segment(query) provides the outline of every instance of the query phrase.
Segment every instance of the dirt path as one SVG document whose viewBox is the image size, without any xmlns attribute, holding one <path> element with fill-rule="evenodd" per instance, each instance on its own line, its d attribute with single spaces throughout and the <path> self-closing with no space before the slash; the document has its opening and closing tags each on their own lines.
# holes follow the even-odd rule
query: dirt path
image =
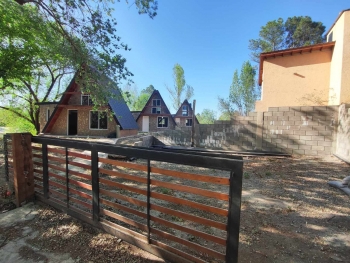
<svg viewBox="0 0 350 263">
<path fill-rule="evenodd" d="M 327 181 L 341 179 L 350 174 L 350 166 L 334 158 L 323 159 L 307 158 L 273 158 L 247 158 L 244 168 L 239 258 L 239 262 L 326 262 L 349 262 L 350 242 L 350 199 L 340 191 L 327 185 Z M 28 258 L 42 251 L 56 253 L 67 253 L 75 260 L 83 262 L 158 262 L 154 259 L 150 259 L 135 248 L 123 242 L 118 243 L 118 239 L 87 226 L 63 214 L 42 206 L 35 220 L 30 221 L 29 225 L 24 226 L 38 231 L 38 235 L 26 241 L 29 248 L 34 247 L 40 250 L 30 250 L 26 248 L 22 251 Z M 11 236 L 2 244 L 16 239 L 16 233 L 2 228 L 1 232 Z M 125 261 L 117 261 L 122 255 Z"/>
</svg>

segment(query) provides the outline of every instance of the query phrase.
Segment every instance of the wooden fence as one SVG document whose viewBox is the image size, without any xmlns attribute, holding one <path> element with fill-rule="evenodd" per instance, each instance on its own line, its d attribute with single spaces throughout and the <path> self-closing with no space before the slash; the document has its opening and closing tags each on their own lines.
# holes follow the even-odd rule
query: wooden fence
<svg viewBox="0 0 350 263">
<path fill-rule="evenodd" d="M 211 153 L 189 153 L 185 151 L 173 152 L 166 150 L 116 146 L 100 143 L 42 137 L 32 137 L 27 134 L 12 134 L 9 142 L 12 153 L 11 157 L 15 184 L 19 193 L 18 205 L 34 195 L 36 199 L 67 212 L 70 215 L 89 223 L 117 236 L 130 243 L 172 262 L 206 262 L 214 260 L 218 262 L 237 262 L 238 254 L 243 158 Z M 117 156 L 126 156 L 138 158 L 136 162 L 129 162 L 99 156 L 99 152 Z M 21 195 L 21 191 L 26 193 Z"/>
</svg>

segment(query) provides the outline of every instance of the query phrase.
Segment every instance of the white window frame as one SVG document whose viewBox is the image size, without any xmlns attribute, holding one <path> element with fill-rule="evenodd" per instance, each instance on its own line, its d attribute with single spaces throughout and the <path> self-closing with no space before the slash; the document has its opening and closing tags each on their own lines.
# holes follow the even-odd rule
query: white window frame
<svg viewBox="0 0 350 263">
<path fill-rule="evenodd" d="M 187 118 L 185 124 L 186 127 L 192 127 L 193 123 L 193 119 L 191 118 Z M 191 125 L 187 125 L 187 121 L 190 120 L 191 121 Z"/>
<path fill-rule="evenodd" d="M 89 130 L 108 130 L 108 115 L 107 117 L 106 115 L 107 120 L 106 125 L 107 123 L 107 127 L 105 128 L 100 128 L 100 112 L 102 112 L 106 114 L 107 115 L 107 112 L 103 111 L 95 110 L 90 110 L 89 113 Z M 98 112 L 98 128 L 91 128 L 91 112 Z"/>
<path fill-rule="evenodd" d="M 169 117 L 165 116 L 158 116 L 157 119 L 157 128 L 168 128 L 169 126 Z M 166 126 L 162 127 L 164 126 L 160 127 L 159 124 L 159 120 L 158 122 L 159 118 L 167 118 L 168 122 L 167 120 L 167 126 Z"/>
<path fill-rule="evenodd" d="M 91 95 L 89 94 L 81 94 L 81 105 L 92 106 L 93 104 L 91 97 Z M 87 104 L 83 104 L 83 96 L 87 96 L 88 98 L 88 104 L 86 105 Z M 91 101 L 91 105 L 90 103 Z"/>
</svg>

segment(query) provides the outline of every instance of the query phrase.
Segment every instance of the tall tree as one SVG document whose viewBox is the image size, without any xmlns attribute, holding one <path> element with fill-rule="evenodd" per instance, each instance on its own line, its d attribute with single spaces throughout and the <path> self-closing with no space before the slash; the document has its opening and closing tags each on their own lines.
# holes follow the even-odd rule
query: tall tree
<svg viewBox="0 0 350 263">
<path fill-rule="evenodd" d="M 251 51 L 251 57 L 254 62 L 259 62 L 260 53 L 274 51 L 288 48 L 292 48 L 315 44 L 325 41 L 323 35 L 325 31 L 325 27 L 322 22 L 315 22 L 308 16 L 293 16 L 295 17 L 290 17 L 284 22 L 282 18 L 268 22 L 266 25 L 261 27 L 258 39 L 253 39 L 249 40 L 249 48 Z"/>
<path fill-rule="evenodd" d="M 153 93 L 155 89 L 153 85 L 152 84 L 150 85 L 146 88 L 141 91 L 141 93 L 147 94 L 151 95 Z"/>
<path fill-rule="evenodd" d="M 201 112 L 203 113 L 198 113 L 196 116 L 200 124 L 213 124 L 216 118 L 216 114 L 215 111 L 209 109 L 205 109 Z"/>
<path fill-rule="evenodd" d="M 304 46 L 311 45 L 323 42 L 325 39 L 323 35 L 325 31 L 325 26 L 320 22 L 316 22 L 312 21 L 311 17 L 307 16 L 297 16 L 299 17 L 294 16 L 287 19 L 285 23 L 286 37 L 285 41 L 287 48 L 291 48 Z"/>
<path fill-rule="evenodd" d="M 235 70 L 233 77 L 232 83 L 230 87 L 230 91 L 229 96 L 227 99 L 219 97 L 219 106 L 222 112 L 231 115 L 236 111 L 241 115 L 246 115 L 255 108 L 254 106 L 257 95 L 255 84 L 255 79 L 256 71 L 249 61 L 243 63 L 240 74 Z"/>
<path fill-rule="evenodd" d="M 186 82 L 183 68 L 179 64 L 175 64 L 173 68 L 173 72 L 174 86 L 173 88 L 166 86 L 167 89 L 170 94 L 171 98 L 173 102 L 173 109 L 177 111 L 181 105 L 182 101 L 183 102 L 184 98 L 188 100 L 193 96 L 194 92 L 193 87 L 189 85 L 186 85 Z M 185 96 L 183 96 L 183 93 L 185 93 Z"/>
<path fill-rule="evenodd" d="M 249 40 L 249 48 L 252 52 L 251 55 L 252 61 L 259 62 L 260 53 L 274 51 L 285 48 L 284 41 L 284 35 L 285 31 L 283 19 L 280 18 L 276 20 L 269 21 L 266 25 L 261 27 L 259 34 L 259 39 L 253 39 Z"/>
<path fill-rule="evenodd" d="M 56 34 L 62 37 L 68 43 L 67 47 L 72 55 L 73 63 L 80 71 L 82 64 L 84 67 L 80 79 L 83 85 L 81 85 L 84 92 L 89 92 L 96 97 L 96 103 L 106 103 L 109 97 L 114 95 L 113 89 L 121 80 L 129 78 L 133 75 L 125 65 L 126 61 L 119 52 L 120 49 L 129 50 L 129 46 L 122 42 L 120 37 L 116 33 L 117 20 L 112 16 L 114 0 L 97 1 L 91 0 L 47 0 L 43 1 L 31 0 L 12 0 L 18 4 L 18 10 L 21 5 L 28 5 L 35 6 L 39 13 L 47 20 L 55 24 L 54 30 Z M 148 14 L 150 18 L 155 18 L 158 5 L 157 0 L 134 0 L 132 5 L 138 10 L 139 14 Z M 110 77 L 112 81 L 106 81 L 104 87 L 97 86 L 95 80 L 103 78 L 105 76 Z M 76 38 L 79 38 L 85 48 L 83 50 L 80 44 L 76 42 Z M 128 0 L 124 1 L 128 4 Z M 1 8 L 7 8 L 2 6 Z"/>
<path fill-rule="evenodd" d="M 3 100 L 0 104 L 0 108 L 11 112 L 15 115 L 27 121 L 33 125 L 38 133 L 40 129 L 39 124 L 39 108 L 37 103 L 50 100 L 56 100 L 62 91 L 62 83 L 65 77 L 73 73 L 74 63 L 71 59 L 73 55 L 67 47 L 69 43 L 59 35 L 55 34 L 55 25 L 45 20 L 35 7 L 29 5 L 23 6 L 18 6 L 14 1 L 4 0 L 0 4 L 0 17 L 2 18 L 0 22 L 0 63 L 1 67 L 0 78 L 0 96 Z M 77 46 L 82 50 L 81 44 L 76 38 L 72 38 Z"/>
</svg>

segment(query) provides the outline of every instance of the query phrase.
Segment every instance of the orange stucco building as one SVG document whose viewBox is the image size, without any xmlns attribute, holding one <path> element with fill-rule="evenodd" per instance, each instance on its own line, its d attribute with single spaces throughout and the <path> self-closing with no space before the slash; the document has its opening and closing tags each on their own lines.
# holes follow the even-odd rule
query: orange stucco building
<svg viewBox="0 0 350 263">
<path fill-rule="evenodd" d="M 341 12 L 335 22 L 328 31 L 326 35 L 327 42 L 310 46 L 263 53 L 260 55 L 259 84 L 261 87 L 261 100 L 256 101 L 255 110 L 259 112 L 263 111 L 267 111 L 269 107 L 298 106 L 314 106 L 337 105 L 350 102 L 350 9 Z"/>
</svg>

